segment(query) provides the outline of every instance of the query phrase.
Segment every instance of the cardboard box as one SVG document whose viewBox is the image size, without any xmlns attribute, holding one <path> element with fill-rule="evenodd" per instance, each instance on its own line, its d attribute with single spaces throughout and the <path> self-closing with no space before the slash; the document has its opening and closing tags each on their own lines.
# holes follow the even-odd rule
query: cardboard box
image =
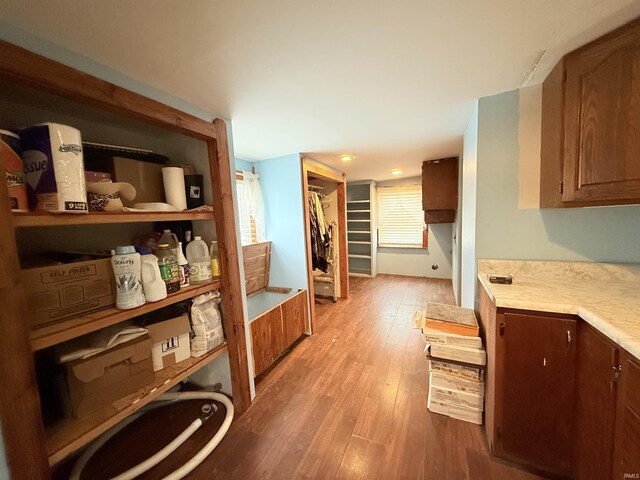
<svg viewBox="0 0 640 480">
<path fill-rule="evenodd" d="M 22 282 L 25 287 L 27 296 L 27 310 L 32 326 L 41 325 L 58 321 L 91 311 L 109 307 L 115 305 L 116 297 L 113 273 L 109 257 L 98 257 L 91 260 L 67 263 L 61 263 L 35 268 L 26 268 L 21 271 Z"/>
<path fill-rule="evenodd" d="M 152 324 L 146 326 L 152 341 L 152 348 L 153 368 L 155 372 L 179 362 L 190 358 L 191 354 L 189 333 L 191 329 L 188 314 L 182 314 L 182 315 L 160 322 Z"/>
<path fill-rule="evenodd" d="M 96 410 L 110 405 L 114 402 L 152 383 L 154 379 L 153 366 L 151 355 L 151 340 L 149 336 L 145 335 L 86 359 L 78 360 L 67 363 L 67 380 L 73 412 L 75 416 L 80 418 L 88 416 Z"/>
<path fill-rule="evenodd" d="M 483 421 L 483 414 L 482 410 L 454 405 L 448 403 L 435 400 L 429 395 L 427 406 L 428 410 L 432 412 L 445 415 L 456 419 L 475 424 L 482 425 Z"/>
<path fill-rule="evenodd" d="M 429 397 L 435 401 L 457 406 L 482 410 L 484 405 L 484 396 L 456 390 L 439 387 L 440 386 L 430 385 L 429 390 Z"/>
<path fill-rule="evenodd" d="M 456 363 L 437 360 L 429 359 L 429 372 L 436 372 L 471 380 L 479 381 L 483 382 L 485 377 L 483 368 L 457 364 Z"/>
<path fill-rule="evenodd" d="M 162 164 L 155 163 L 114 156 L 115 157 L 92 158 L 85 158 L 86 169 L 109 173 L 114 182 L 127 182 L 134 186 L 136 190 L 136 196 L 134 200 L 130 202 L 123 200 L 124 206 L 131 206 L 135 203 L 154 202 L 164 202 L 165 198 L 164 187 L 162 175 Z"/>
<path fill-rule="evenodd" d="M 484 382 L 467 379 L 456 376 L 439 373 L 435 372 L 431 372 L 429 378 L 429 384 L 433 387 L 439 387 L 450 390 L 457 390 L 457 391 L 470 393 L 475 395 L 484 396 L 484 390 L 485 386 Z"/>
</svg>

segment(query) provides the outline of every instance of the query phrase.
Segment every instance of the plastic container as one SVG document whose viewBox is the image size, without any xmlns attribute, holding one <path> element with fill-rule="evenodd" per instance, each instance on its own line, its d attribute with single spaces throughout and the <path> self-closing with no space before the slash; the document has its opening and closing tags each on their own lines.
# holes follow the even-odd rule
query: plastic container
<svg viewBox="0 0 640 480">
<path fill-rule="evenodd" d="M 190 284 L 201 284 L 209 282 L 212 278 L 211 267 L 211 259 L 209 251 L 206 244 L 201 238 L 200 236 L 195 236 L 195 239 L 187 245 L 186 251 L 186 255 L 190 268 Z"/>
<path fill-rule="evenodd" d="M 27 212 L 29 209 L 28 205 L 26 184 L 23 163 L 21 159 L 21 145 L 19 136 L 9 131 L 4 130 L 0 130 L 0 164 L 3 164 L 6 172 L 6 183 L 9 195 L 11 211 L 16 212 Z"/>
<path fill-rule="evenodd" d="M 211 261 L 212 277 L 220 277 L 220 269 L 218 249 L 218 245 L 217 241 L 211 241 L 210 252 Z"/>
<path fill-rule="evenodd" d="M 190 278 L 189 265 L 188 261 L 183 253 L 182 242 L 178 242 L 178 250 L 177 248 L 178 256 L 178 260 L 180 279 L 180 288 L 184 288 L 190 286 Z"/>
<path fill-rule="evenodd" d="M 162 278 L 157 257 L 149 252 L 151 251 L 147 246 L 140 250 L 141 255 L 141 271 L 142 283 L 146 300 L 149 302 L 155 302 L 163 299 L 167 297 L 167 291 L 165 282 Z"/>
<path fill-rule="evenodd" d="M 160 244 L 168 244 L 170 248 L 176 249 L 176 255 L 178 255 L 177 250 L 179 242 L 177 236 L 168 229 L 164 229 L 163 233 L 158 242 Z"/>
<path fill-rule="evenodd" d="M 115 253 L 111 258 L 112 266 L 117 286 L 116 308 L 121 309 L 130 309 L 139 307 L 145 303 L 145 297 L 141 280 L 141 258 L 140 254 L 136 252 L 134 247 L 130 245 L 128 246 L 120 246 L 116 248 Z"/>
<path fill-rule="evenodd" d="M 157 253 L 159 268 L 161 275 L 166 287 L 166 293 L 169 294 L 179 291 L 180 287 L 180 282 L 179 267 L 175 250 L 175 248 L 171 248 L 168 243 L 160 243 Z"/>
</svg>

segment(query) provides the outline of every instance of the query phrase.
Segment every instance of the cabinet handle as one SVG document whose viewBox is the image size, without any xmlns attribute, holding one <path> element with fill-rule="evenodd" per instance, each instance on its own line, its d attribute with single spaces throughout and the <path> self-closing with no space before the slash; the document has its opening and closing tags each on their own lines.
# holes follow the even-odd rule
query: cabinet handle
<svg viewBox="0 0 640 480">
<path fill-rule="evenodd" d="M 569 351 L 571 347 L 572 341 L 571 331 L 569 330 L 567 330 L 567 351 Z"/>
</svg>

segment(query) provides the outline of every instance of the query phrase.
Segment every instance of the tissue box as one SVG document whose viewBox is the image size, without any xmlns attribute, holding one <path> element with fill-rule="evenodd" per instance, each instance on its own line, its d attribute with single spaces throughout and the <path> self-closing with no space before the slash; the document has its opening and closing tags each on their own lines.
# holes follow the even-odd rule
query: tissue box
<svg viewBox="0 0 640 480">
<path fill-rule="evenodd" d="M 161 322 L 151 324 L 146 326 L 152 341 L 153 370 L 158 371 L 181 361 L 188 359 L 191 355 L 189 334 L 191 329 L 187 313 Z"/>
<path fill-rule="evenodd" d="M 22 156 L 30 203 L 37 210 L 49 210 L 70 213 L 87 213 L 88 209 L 81 137 L 79 130 L 69 126 L 49 123 L 26 128 L 19 133 L 23 151 Z"/>
<path fill-rule="evenodd" d="M 90 260 L 73 262 L 74 254 L 55 253 L 45 257 L 37 257 L 37 261 L 44 263 L 44 266 L 34 265 L 33 257 L 22 264 L 21 275 L 22 283 L 25 287 L 27 296 L 27 313 L 32 326 L 50 323 L 91 311 L 114 306 L 116 298 L 113 273 L 109 257 L 89 255 Z M 32 264 L 39 268 L 28 268 Z M 78 258 L 84 258 L 88 255 L 82 255 Z"/>
<path fill-rule="evenodd" d="M 154 379 L 153 366 L 151 355 L 151 339 L 145 335 L 101 353 L 86 359 L 76 360 L 67 364 L 67 380 L 73 412 L 75 416 L 79 418 L 90 416 L 96 410 L 110 405 L 116 401 L 152 383 Z"/>
</svg>

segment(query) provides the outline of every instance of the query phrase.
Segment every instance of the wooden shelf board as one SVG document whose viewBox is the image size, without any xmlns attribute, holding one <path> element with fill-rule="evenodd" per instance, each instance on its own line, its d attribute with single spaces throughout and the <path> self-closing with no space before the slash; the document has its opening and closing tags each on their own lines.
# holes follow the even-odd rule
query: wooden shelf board
<svg viewBox="0 0 640 480">
<path fill-rule="evenodd" d="M 352 213 L 369 213 L 372 211 L 370 210 L 347 210 L 347 214 Z"/>
<path fill-rule="evenodd" d="M 353 241 L 349 240 L 348 243 L 355 244 L 366 244 L 370 245 L 372 243 L 369 241 Z"/>
<path fill-rule="evenodd" d="M 360 203 L 370 203 L 371 200 L 349 200 L 351 201 L 347 201 L 347 203 L 351 203 L 355 204 Z"/>
<path fill-rule="evenodd" d="M 214 213 L 211 211 L 182 211 L 180 212 L 94 212 L 83 214 L 73 214 L 42 212 L 16 213 L 12 214 L 13 223 L 15 228 L 78 225 L 106 224 L 119 223 L 134 223 L 168 221 L 179 221 L 188 220 L 192 221 L 201 220 L 214 220 Z"/>
<path fill-rule="evenodd" d="M 47 446 L 49 458 L 49 464 L 53 466 L 75 451 L 90 442 L 128 416 L 143 407 L 181 381 L 227 351 L 226 342 L 201 357 L 192 357 L 155 373 L 155 378 L 153 383 L 115 402 L 111 405 L 95 412 L 91 417 L 79 419 L 73 418 L 64 421 L 47 429 Z"/>
<path fill-rule="evenodd" d="M 30 338 L 33 351 L 40 350 L 51 346 L 98 330 L 178 302 L 191 298 L 200 294 L 220 288 L 222 282 L 218 279 L 209 283 L 200 285 L 194 285 L 181 290 L 158 302 L 146 303 L 142 307 L 126 310 L 121 310 L 113 307 L 91 312 L 55 323 L 37 327 L 31 331 Z"/>
<path fill-rule="evenodd" d="M 353 258 L 360 258 L 371 259 L 371 256 L 369 255 L 352 254 L 348 254 L 348 257 Z"/>
<path fill-rule="evenodd" d="M 349 276 L 358 277 L 371 277 L 373 276 L 369 273 L 351 272 L 350 270 L 349 275 Z"/>
<path fill-rule="evenodd" d="M 347 233 L 350 234 L 350 233 L 357 234 L 370 234 L 370 230 L 348 230 Z"/>
<path fill-rule="evenodd" d="M 372 220 L 368 219 L 347 219 L 347 222 L 369 222 Z"/>
</svg>

